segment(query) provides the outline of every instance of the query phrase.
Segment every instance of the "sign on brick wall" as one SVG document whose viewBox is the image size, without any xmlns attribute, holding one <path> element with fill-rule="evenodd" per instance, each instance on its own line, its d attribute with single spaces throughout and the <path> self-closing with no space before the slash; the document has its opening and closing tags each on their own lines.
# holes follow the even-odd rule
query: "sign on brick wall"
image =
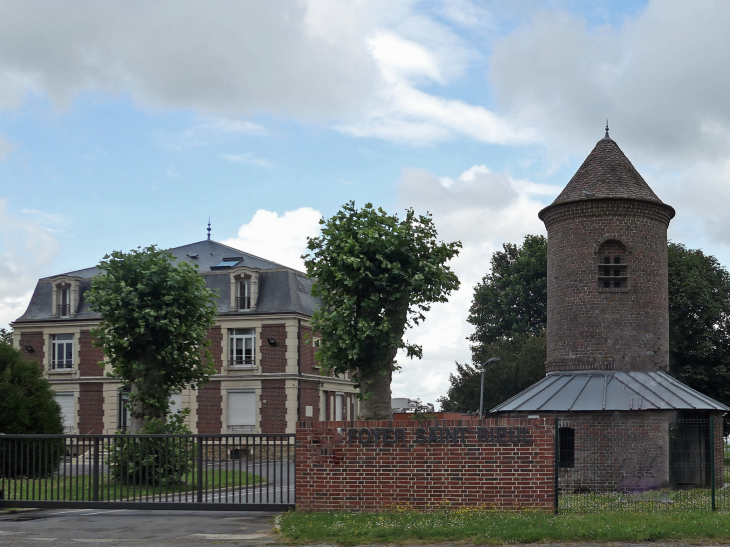
<svg viewBox="0 0 730 547">
<path fill-rule="evenodd" d="M 298 510 L 309 511 L 352 510 L 378 511 L 398 506 L 407 506 L 424 509 L 439 506 L 485 506 L 505 509 L 535 507 L 550 510 L 554 507 L 554 459 L 555 427 L 553 419 L 523 419 L 320 422 L 300 422 L 296 434 L 296 501 Z"/>
</svg>

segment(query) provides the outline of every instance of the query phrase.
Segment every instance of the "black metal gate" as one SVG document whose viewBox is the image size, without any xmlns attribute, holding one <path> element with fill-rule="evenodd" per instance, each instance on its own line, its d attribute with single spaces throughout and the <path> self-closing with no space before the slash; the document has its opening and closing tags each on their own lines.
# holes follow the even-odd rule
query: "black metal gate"
<svg viewBox="0 0 730 547">
<path fill-rule="evenodd" d="M 0 435 L 0 507 L 52 507 L 187 510 L 282 510 L 295 507 L 294 434 L 138 435 L 117 434 L 113 435 Z"/>
</svg>

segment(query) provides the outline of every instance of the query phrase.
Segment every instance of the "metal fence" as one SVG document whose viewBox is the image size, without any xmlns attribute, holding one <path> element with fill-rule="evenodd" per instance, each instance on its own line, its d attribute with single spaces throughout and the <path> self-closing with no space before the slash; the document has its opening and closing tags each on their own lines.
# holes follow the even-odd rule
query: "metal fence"
<svg viewBox="0 0 730 547">
<path fill-rule="evenodd" d="M 563 512 L 589 512 L 611 510 L 715 510 L 730 511 L 729 465 L 730 449 L 725 440 L 723 419 L 673 419 L 668 415 L 638 415 L 633 417 L 598 418 L 594 416 L 562 418 L 556 420 L 555 443 L 557 453 L 555 483 L 557 494 L 556 510 Z"/>
<path fill-rule="evenodd" d="M 118 435 L 0 435 L 0 507 L 86 507 L 235 510 L 279 510 L 295 507 L 294 434 L 203 435 Z"/>
</svg>

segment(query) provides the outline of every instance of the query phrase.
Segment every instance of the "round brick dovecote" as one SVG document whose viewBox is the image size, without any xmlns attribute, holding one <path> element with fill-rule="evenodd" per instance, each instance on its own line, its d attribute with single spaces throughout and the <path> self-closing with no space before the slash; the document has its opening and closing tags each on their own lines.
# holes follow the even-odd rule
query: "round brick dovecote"
<svg viewBox="0 0 730 547">
<path fill-rule="evenodd" d="M 671 212 L 662 204 L 626 199 L 597 199 L 554 205 L 542 216 L 548 231 L 548 282 L 547 371 L 596 369 L 649 371 L 666 370 L 669 363 L 668 351 L 669 320 L 668 316 L 667 233 Z"/>
<path fill-rule="evenodd" d="M 639 371 L 643 372 L 667 370 L 669 362 L 669 343 L 667 229 L 674 212 L 673 208 L 661 202 L 612 139 L 607 136 L 600 140 L 555 202 L 539 212 L 548 232 L 548 250 L 547 371 L 604 370 Z"/>
</svg>

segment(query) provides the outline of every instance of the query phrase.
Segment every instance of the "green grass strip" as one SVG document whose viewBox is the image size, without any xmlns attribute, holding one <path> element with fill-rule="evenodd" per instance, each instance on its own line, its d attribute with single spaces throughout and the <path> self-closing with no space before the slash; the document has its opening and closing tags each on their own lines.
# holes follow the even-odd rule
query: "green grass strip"
<svg viewBox="0 0 730 547">
<path fill-rule="evenodd" d="M 281 519 L 281 535 L 291 543 L 335 543 L 343 545 L 356 545 L 376 543 L 392 543 L 462 541 L 480 544 L 498 544 L 556 542 L 624 542 L 664 540 L 671 541 L 700 541 L 709 540 L 724 542 L 730 541 L 730 514 L 701 511 L 655 513 L 622 511 L 593 514 L 555 514 L 535 511 L 514 512 L 466 509 L 427 512 L 401 511 L 377 513 L 363 513 L 341 512 L 317 513 L 289 512 Z"/>
</svg>

